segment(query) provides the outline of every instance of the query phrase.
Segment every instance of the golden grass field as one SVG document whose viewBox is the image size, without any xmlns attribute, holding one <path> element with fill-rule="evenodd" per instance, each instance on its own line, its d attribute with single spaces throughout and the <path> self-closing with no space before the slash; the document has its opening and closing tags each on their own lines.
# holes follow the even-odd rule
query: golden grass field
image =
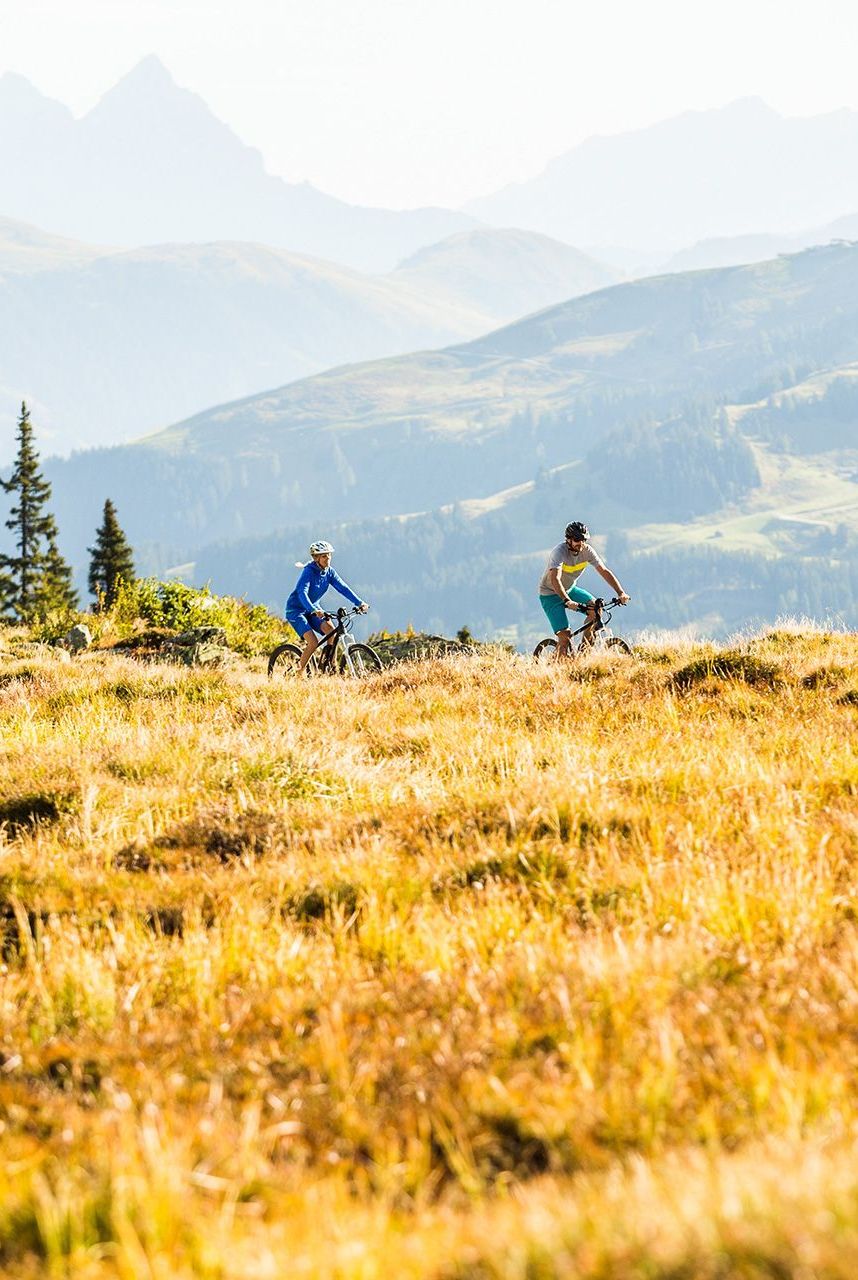
<svg viewBox="0 0 858 1280">
<path fill-rule="evenodd" d="M 69 662 L 0 634 L 0 1224 L 0 1272 L 5 1277 L 323 1277 L 327 1280 L 584 1280 L 858 1277 L 858 636 L 779 630 L 723 652 L 707 646 L 645 649 L 632 660 L 597 657 L 546 670 L 502 651 L 398 665 L 366 680 L 267 681 L 260 658 L 207 672 L 94 652 Z"/>
</svg>

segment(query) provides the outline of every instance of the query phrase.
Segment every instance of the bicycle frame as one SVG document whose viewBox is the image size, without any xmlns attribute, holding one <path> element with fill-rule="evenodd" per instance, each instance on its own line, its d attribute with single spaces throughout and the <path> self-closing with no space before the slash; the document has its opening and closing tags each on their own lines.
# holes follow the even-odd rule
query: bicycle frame
<svg viewBox="0 0 858 1280">
<path fill-rule="evenodd" d="M 321 640 L 314 656 L 320 670 L 326 673 L 333 672 L 336 653 L 339 647 L 343 655 L 343 659 L 351 675 L 355 674 L 349 651 L 352 643 L 352 617 L 360 612 L 357 608 L 350 610 L 340 607 L 335 614 L 326 611 L 324 615 L 327 620 L 337 623 L 334 630 Z"/>
<path fill-rule="evenodd" d="M 597 597 L 594 601 L 596 620 L 592 628 L 593 639 L 591 645 L 586 647 L 601 648 L 612 635 L 609 625 L 613 612 L 619 605 L 619 601 L 615 598 L 608 602 Z M 591 625 L 588 621 L 571 633 L 570 640 L 586 631 Z"/>
<path fill-rule="evenodd" d="M 620 605 L 620 600 L 616 597 L 608 602 L 600 598 L 595 599 L 593 607 L 594 618 L 586 622 L 579 628 L 570 634 L 570 642 L 564 656 L 571 658 L 577 654 L 616 649 L 626 654 L 631 654 L 631 648 L 625 640 L 614 636 L 608 624 L 614 609 Z M 540 640 L 532 655 L 542 662 L 545 655 L 551 653 L 556 657 L 559 652 L 558 640 L 553 636 Z M 577 635 L 583 638 L 577 648 L 572 642 Z"/>
</svg>

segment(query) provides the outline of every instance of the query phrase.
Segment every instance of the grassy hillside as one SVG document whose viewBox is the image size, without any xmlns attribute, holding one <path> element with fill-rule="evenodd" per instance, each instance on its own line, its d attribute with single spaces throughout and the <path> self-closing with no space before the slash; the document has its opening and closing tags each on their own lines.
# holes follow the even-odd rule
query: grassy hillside
<svg viewBox="0 0 858 1280">
<path fill-rule="evenodd" d="M 18 399 L 38 395 L 44 442 L 54 451 L 123 442 L 211 403 L 232 399 L 351 360 L 364 360 L 471 337 L 493 327 L 493 317 L 454 300 L 420 296 L 405 281 L 364 275 L 344 267 L 256 244 L 229 242 L 160 245 L 126 252 L 89 250 L 30 230 L 31 253 L 11 252 L 0 225 L 0 380 L 17 388 Z M 0 458 L 9 451 L 0 439 Z"/>
<path fill-rule="evenodd" d="M 834 246 L 751 267 L 662 277 L 616 286 L 561 305 L 462 346 L 342 368 L 206 412 L 127 448 L 88 453 L 51 467 L 61 528 L 77 553 L 92 535 L 84 506 L 112 496 L 134 543 L 158 539 L 187 553 L 217 538 L 236 538 L 307 520 L 358 519 L 424 510 L 493 493 L 532 480 L 541 469 L 584 458 L 607 435 L 682 418 L 706 433 L 722 405 L 754 403 L 813 374 L 858 361 L 858 247 Z"/>
<path fill-rule="evenodd" d="M 0 273 L 5 275 L 9 273 L 41 271 L 84 264 L 111 251 L 97 247 L 44 232 L 39 229 L 6 217 L 0 217 Z"/>
<path fill-rule="evenodd" d="M 727 652 L 707 646 L 648 650 L 619 666 L 598 658 L 556 671 L 504 654 L 396 666 L 362 683 L 268 682 L 255 661 L 199 672 L 92 652 L 71 664 L 4 631 L 0 661 L 0 929 L 0 1267 L 5 1275 L 225 1277 L 296 1274 L 340 1280 L 534 1280 L 744 1275 L 849 1280 L 858 1266 L 854 1225 L 858 1060 L 854 1029 L 858 647 L 854 635 L 779 631 Z"/>
<path fill-rule="evenodd" d="M 399 265 L 389 279 L 408 285 L 422 296 L 432 296 L 453 305 L 470 307 L 494 321 L 483 328 L 487 330 L 530 313 L 612 284 L 619 280 L 619 273 L 570 246 L 537 233 L 511 229 L 474 228 L 422 249 Z"/>
<path fill-rule="evenodd" d="M 101 249 L 52 236 L 33 227 L 0 218 L 0 411 L 6 384 L 12 404 L 35 397 L 43 443 L 52 452 L 124 442 L 199 410 L 350 362 L 378 358 L 470 339 L 512 319 L 612 282 L 615 275 L 575 250 L 532 233 L 483 230 L 442 241 L 388 276 L 369 275 L 326 261 L 247 242 L 171 243 L 124 251 Z M 0 430 L 0 463 L 9 449 Z"/>
</svg>

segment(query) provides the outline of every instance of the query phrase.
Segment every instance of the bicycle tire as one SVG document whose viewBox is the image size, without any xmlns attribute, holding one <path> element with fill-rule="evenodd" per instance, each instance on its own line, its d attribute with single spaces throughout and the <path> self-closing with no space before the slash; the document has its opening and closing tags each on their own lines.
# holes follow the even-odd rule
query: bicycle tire
<svg viewBox="0 0 858 1280">
<path fill-rule="evenodd" d="M 273 677 L 276 668 L 278 675 L 295 675 L 302 651 L 297 645 L 290 643 L 284 643 L 276 648 L 269 656 L 267 669 L 269 678 Z"/>
<path fill-rule="evenodd" d="M 632 656 L 633 652 L 632 648 L 625 640 L 620 637 L 611 637 L 606 642 L 606 648 L 614 650 L 628 656 Z"/>
<path fill-rule="evenodd" d="M 350 672 L 344 655 L 342 656 L 340 669 L 343 675 L 353 675 L 357 678 L 380 671 L 382 667 L 382 662 L 376 651 L 366 644 L 360 643 L 355 643 L 349 646 L 349 653 L 354 671 Z"/>
<path fill-rule="evenodd" d="M 557 642 L 555 638 L 551 637 L 542 640 L 538 643 L 533 652 L 533 659 L 542 665 L 554 661 L 554 652 L 557 647 Z"/>
</svg>

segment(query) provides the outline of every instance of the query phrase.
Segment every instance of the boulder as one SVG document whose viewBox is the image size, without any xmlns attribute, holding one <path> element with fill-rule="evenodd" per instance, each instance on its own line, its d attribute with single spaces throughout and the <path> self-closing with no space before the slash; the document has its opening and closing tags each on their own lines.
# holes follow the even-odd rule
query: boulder
<svg viewBox="0 0 858 1280">
<path fill-rule="evenodd" d="M 92 642 L 92 635 L 90 629 L 84 624 L 76 624 L 60 639 L 59 644 L 72 654 L 80 653 L 89 647 Z"/>
<path fill-rule="evenodd" d="M 219 666 L 231 660 L 231 651 L 225 646 L 205 641 L 193 645 L 174 646 L 173 652 L 177 660 L 188 666 Z"/>
<path fill-rule="evenodd" d="M 445 637 L 422 633 L 404 634 L 400 633 L 392 636 L 371 637 L 369 642 L 379 655 L 385 666 L 404 661 L 417 661 L 465 652 L 467 648 L 457 640 L 452 640 Z"/>
<path fill-rule="evenodd" d="M 232 654 L 227 644 L 226 634 L 223 628 L 212 626 L 203 626 L 178 634 L 162 628 L 152 628 L 137 635 L 117 642 L 114 649 L 126 652 L 135 657 L 147 660 L 173 661 L 190 666 L 215 666 L 230 661 Z"/>
<path fill-rule="evenodd" d="M 215 626 L 201 626 L 171 637 L 170 644 L 179 647 L 207 644 L 227 648 L 226 632 L 223 628 Z"/>
</svg>

